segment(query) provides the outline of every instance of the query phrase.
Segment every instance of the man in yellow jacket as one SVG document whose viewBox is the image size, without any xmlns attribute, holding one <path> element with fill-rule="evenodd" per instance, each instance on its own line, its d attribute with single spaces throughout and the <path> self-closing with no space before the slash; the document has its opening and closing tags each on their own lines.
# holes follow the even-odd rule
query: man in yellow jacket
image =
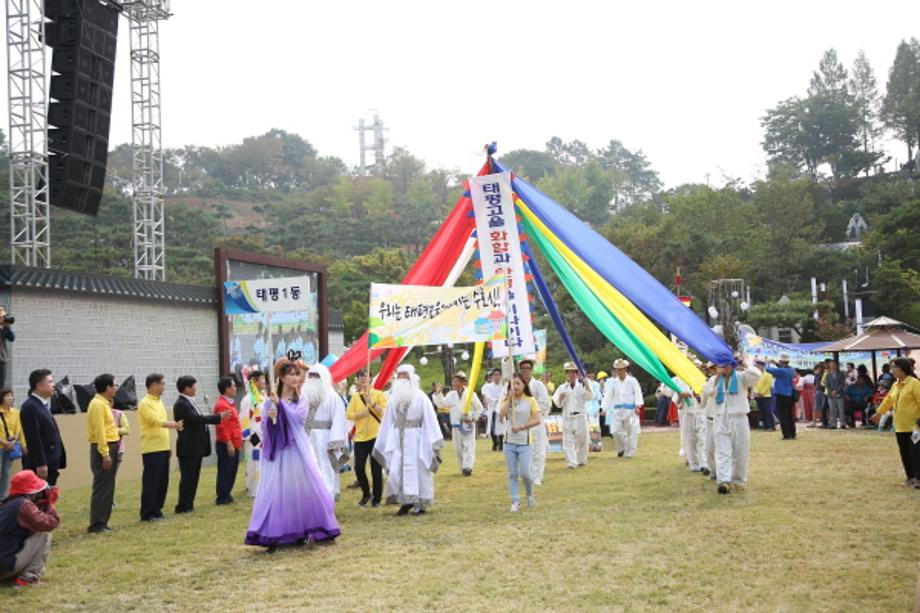
<svg viewBox="0 0 920 613">
<path fill-rule="evenodd" d="M 880 416 L 894 409 L 894 423 L 897 443 L 906 477 L 905 484 L 920 489 L 920 381 L 916 378 L 911 362 L 906 358 L 897 358 L 892 362 L 890 371 L 896 380 L 890 391 L 871 419 L 872 423 L 878 423 Z"/>
<path fill-rule="evenodd" d="M 93 383 L 96 393 L 89 405 L 87 413 L 87 438 L 90 445 L 90 462 L 93 475 L 93 480 L 90 509 L 90 523 L 88 533 L 112 532 L 107 523 L 111 515 L 115 489 L 115 483 L 118 464 L 116 460 L 120 438 L 111 409 L 113 400 L 118 387 L 112 374 L 103 374 L 96 377 Z"/>
</svg>

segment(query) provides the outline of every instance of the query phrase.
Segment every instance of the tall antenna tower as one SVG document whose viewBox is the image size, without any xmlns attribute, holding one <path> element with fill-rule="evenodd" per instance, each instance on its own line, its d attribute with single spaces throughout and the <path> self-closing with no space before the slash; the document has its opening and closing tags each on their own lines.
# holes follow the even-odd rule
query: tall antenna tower
<svg viewBox="0 0 920 613">
<path fill-rule="evenodd" d="M 130 24 L 131 90 L 132 112 L 132 156 L 133 174 L 132 183 L 134 267 L 135 278 L 165 281 L 165 225 L 162 146 L 161 139 L 160 68 L 158 24 L 170 16 L 168 0 L 130 0 L 122 3 Z"/>
<path fill-rule="evenodd" d="M 46 85 L 44 0 L 6 0 L 7 30 L 10 179 L 11 263 L 20 265 L 50 268 L 50 221 L 48 179 L 47 121 L 48 102 Z"/>
<path fill-rule="evenodd" d="M 384 125 L 378 113 L 374 111 L 372 124 L 368 125 L 364 118 L 359 119 L 358 124 L 355 128 L 359 135 L 359 170 L 362 175 L 375 174 L 383 174 L 385 167 L 385 143 L 384 132 L 389 130 Z M 366 155 L 368 151 L 372 152 L 374 160 L 373 166 L 368 166 Z M 373 137 L 372 142 L 368 143 L 366 135 L 369 131 Z"/>
</svg>

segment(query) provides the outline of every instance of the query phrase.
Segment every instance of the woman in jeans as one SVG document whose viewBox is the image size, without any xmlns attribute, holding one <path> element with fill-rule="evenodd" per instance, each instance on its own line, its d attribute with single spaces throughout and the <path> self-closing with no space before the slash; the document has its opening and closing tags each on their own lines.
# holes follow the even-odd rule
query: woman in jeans
<svg viewBox="0 0 920 613">
<path fill-rule="evenodd" d="M 541 424 L 541 416 L 539 406 L 531 394 L 529 387 L 517 372 L 509 385 L 509 390 L 502 401 L 499 414 L 502 419 L 507 419 L 507 429 L 504 440 L 504 453 L 508 470 L 509 488 L 512 500 L 510 512 L 520 511 L 520 500 L 518 478 L 520 477 L 524 482 L 529 507 L 536 507 L 536 499 L 533 493 L 533 481 L 531 477 L 531 464 L 530 429 Z"/>
</svg>

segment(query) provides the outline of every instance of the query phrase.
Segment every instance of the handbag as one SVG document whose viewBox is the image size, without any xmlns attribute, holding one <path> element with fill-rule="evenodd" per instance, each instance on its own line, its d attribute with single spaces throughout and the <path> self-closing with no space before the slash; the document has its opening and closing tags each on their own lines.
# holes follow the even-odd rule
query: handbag
<svg viewBox="0 0 920 613">
<path fill-rule="evenodd" d="M 19 441 L 14 441 L 13 449 L 5 451 L 8 457 L 12 460 L 22 459 L 22 449 Z M 5 434 L 5 440 L 10 441 L 9 432 L 6 422 L 5 418 L 0 412 L 0 419 L 3 423 Z"/>
</svg>

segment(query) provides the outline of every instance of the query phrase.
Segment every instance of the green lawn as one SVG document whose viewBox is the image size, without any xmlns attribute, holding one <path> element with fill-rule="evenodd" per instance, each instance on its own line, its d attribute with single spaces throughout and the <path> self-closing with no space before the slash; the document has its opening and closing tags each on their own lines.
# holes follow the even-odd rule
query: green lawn
<svg viewBox="0 0 920 613">
<path fill-rule="evenodd" d="M 537 509 L 510 514 L 503 459 L 481 440 L 474 476 L 462 478 L 448 443 L 441 472 L 436 477 L 437 505 L 424 517 L 394 517 L 394 508 L 358 509 L 356 490 L 345 490 L 338 509 L 343 534 L 335 545 L 282 549 L 272 556 L 242 544 L 251 504 L 240 491 L 232 508 L 213 506 L 214 469 L 203 474 L 196 513 L 148 525 L 136 520 L 140 482 L 119 482 L 112 535 L 85 535 L 89 489 L 67 492 L 59 504 L 64 524 L 56 531 L 50 566 L 41 587 L 21 591 L 0 587 L 0 612 L 68 609 L 145 610 L 242 610 L 257 604 L 271 609 L 496 611 L 531 610 L 909 611 L 913 603 L 919 553 L 920 491 L 904 489 L 893 435 L 870 432 L 805 430 L 795 442 L 780 441 L 779 434 L 754 433 L 748 492 L 719 497 L 712 482 L 688 472 L 677 455 L 677 431 L 643 434 L 635 460 L 617 459 L 607 438 L 603 453 L 591 455 L 587 468 L 567 471 L 561 454 L 551 454 Z M 179 475 L 174 473 L 166 509 L 174 505 Z"/>
</svg>

